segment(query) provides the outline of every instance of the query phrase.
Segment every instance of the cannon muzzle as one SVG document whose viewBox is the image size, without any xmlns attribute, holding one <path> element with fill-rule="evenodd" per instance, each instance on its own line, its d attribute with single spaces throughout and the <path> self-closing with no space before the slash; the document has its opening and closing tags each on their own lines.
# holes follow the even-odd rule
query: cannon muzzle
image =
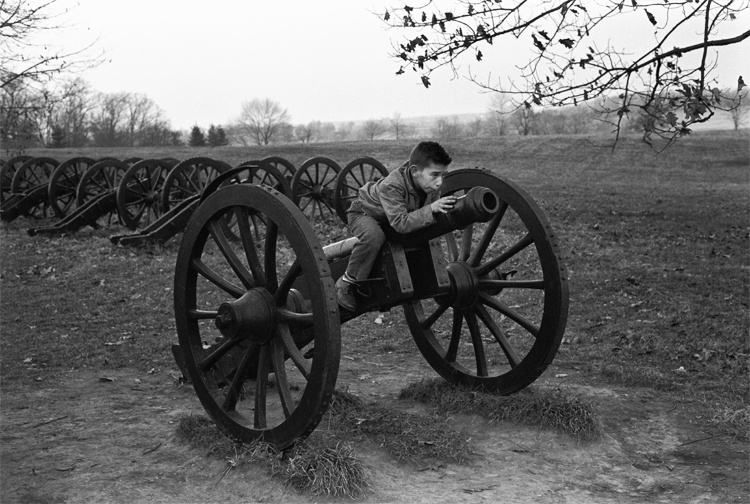
<svg viewBox="0 0 750 504">
<path fill-rule="evenodd" d="M 497 195 L 491 190 L 485 187 L 473 187 L 465 195 L 460 196 L 453 209 L 445 214 L 437 214 L 435 223 L 423 229 L 407 234 L 399 234 L 391 229 L 386 231 L 387 239 L 401 244 L 405 246 L 411 246 L 420 244 L 453 231 L 465 228 L 473 223 L 490 221 L 500 208 L 500 201 Z"/>
</svg>

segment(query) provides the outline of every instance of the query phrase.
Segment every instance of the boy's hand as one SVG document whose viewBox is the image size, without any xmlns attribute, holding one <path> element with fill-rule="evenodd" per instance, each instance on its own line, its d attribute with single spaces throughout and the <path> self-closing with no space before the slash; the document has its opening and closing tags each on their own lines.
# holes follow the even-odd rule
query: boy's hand
<svg viewBox="0 0 750 504">
<path fill-rule="evenodd" d="M 445 196 L 435 201 L 430 205 L 432 213 L 447 213 L 452 210 L 455 205 L 457 198 L 453 196 Z"/>
</svg>

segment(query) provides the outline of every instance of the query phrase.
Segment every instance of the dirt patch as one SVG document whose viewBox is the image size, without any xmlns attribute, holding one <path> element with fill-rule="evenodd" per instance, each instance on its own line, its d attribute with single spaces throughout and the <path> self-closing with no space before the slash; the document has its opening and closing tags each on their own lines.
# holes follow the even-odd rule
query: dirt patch
<svg viewBox="0 0 750 504">
<path fill-rule="evenodd" d="M 356 455 L 369 467 L 374 491 L 363 502 L 504 502 L 509 503 L 744 502 L 749 492 L 747 445 L 701 430 L 707 424 L 698 404 L 675 402 L 671 396 L 648 390 L 593 387 L 573 384 L 575 371 L 552 366 L 534 386 L 563 387 L 589 397 L 599 406 L 605 434 L 601 441 L 579 444 L 564 435 L 506 423 L 491 426 L 483 418 L 457 415 L 447 419 L 452 426 L 466 433 L 475 456 L 468 465 L 437 464 L 420 467 L 396 463 L 381 448 L 364 443 L 356 446 Z M 264 467 L 228 471 L 226 461 L 208 458 L 175 439 L 176 420 L 186 414 L 205 414 L 190 387 L 175 387 L 174 371 L 165 370 L 152 373 L 126 368 L 114 371 L 79 371 L 47 378 L 5 380 L 2 385 L 2 458 L 0 464 L 3 502 L 38 503 L 77 502 L 305 502 L 326 500 L 295 493 L 270 477 Z M 422 414 L 432 413 L 424 406 L 396 399 L 397 393 L 407 382 L 436 376 L 418 357 L 400 353 L 367 354 L 344 350 L 338 386 L 369 400 Z"/>
</svg>

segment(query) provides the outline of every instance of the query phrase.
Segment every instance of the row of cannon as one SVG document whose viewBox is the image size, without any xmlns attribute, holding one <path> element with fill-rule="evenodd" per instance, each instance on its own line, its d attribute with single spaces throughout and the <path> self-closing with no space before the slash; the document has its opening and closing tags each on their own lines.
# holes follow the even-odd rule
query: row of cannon
<svg viewBox="0 0 750 504">
<path fill-rule="evenodd" d="M 340 219 L 362 185 L 388 172 L 373 158 L 358 158 L 341 169 L 332 160 L 319 157 L 306 160 L 298 169 L 283 159 L 274 157 L 233 166 L 209 158 L 128 160 L 75 158 L 59 164 L 50 158 L 14 159 L 2 165 L 3 199 L 0 215 L 4 221 L 21 214 L 39 218 L 55 215 L 61 218 L 54 227 L 30 229 L 30 234 L 70 231 L 83 224 L 97 226 L 114 216 L 138 233 L 109 238 L 122 244 L 161 239 L 182 232 L 174 269 L 173 302 L 178 343 L 171 348 L 178 368 L 188 378 L 206 412 L 226 434 L 247 443 L 260 439 L 285 450 L 314 431 L 332 401 L 340 366 L 342 326 L 365 313 L 401 307 L 411 336 L 426 362 L 448 382 L 499 394 L 512 394 L 538 379 L 554 359 L 565 332 L 569 305 L 568 280 L 556 235 L 541 209 L 527 192 L 492 170 L 473 168 L 450 170 L 443 182 L 439 196 L 455 195 L 459 203 L 447 214 L 437 214 L 434 223 L 414 233 L 401 234 L 384 225 L 385 239 L 354 312 L 338 306 L 335 282 L 345 271 L 357 237 L 323 245 L 312 221 L 337 214 Z"/>
<path fill-rule="evenodd" d="M 356 196 L 358 189 L 368 182 L 385 176 L 389 173 L 384 165 L 372 157 L 358 157 L 343 168 L 330 158 L 318 156 L 308 159 L 298 169 L 287 159 L 276 156 L 241 163 L 234 167 L 223 161 L 204 157 L 195 157 L 180 161 L 173 158 L 153 159 L 128 158 L 122 161 L 114 158 L 95 159 L 87 157 L 75 157 L 60 163 L 49 157 L 20 156 L 3 163 L 1 170 L 2 192 L 0 199 L 0 218 L 8 222 L 22 215 L 37 219 L 56 217 L 60 219 L 54 226 L 29 229 L 31 235 L 72 232 L 86 225 L 96 228 L 111 225 L 115 220 L 136 233 L 137 239 L 133 240 L 130 235 L 113 236 L 113 242 L 163 241 L 183 229 L 205 188 L 228 170 L 234 174 L 223 183 L 248 182 L 272 187 L 293 200 L 310 220 L 329 219 L 336 215 L 346 223 L 346 210 Z"/>
</svg>

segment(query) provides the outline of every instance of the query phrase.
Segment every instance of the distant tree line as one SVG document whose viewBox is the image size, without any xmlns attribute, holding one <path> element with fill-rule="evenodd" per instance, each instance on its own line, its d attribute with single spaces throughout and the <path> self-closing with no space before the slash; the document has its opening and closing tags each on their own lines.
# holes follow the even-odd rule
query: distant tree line
<svg viewBox="0 0 750 504">
<path fill-rule="evenodd" d="M 126 92 L 114 93 L 94 92 L 84 80 L 76 78 L 53 83 L 53 87 L 36 88 L 29 85 L 22 79 L 7 83 L 0 94 L 0 139 L 5 149 L 20 149 L 37 146 L 44 146 L 53 148 L 95 146 L 99 147 L 146 146 L 165 146 L 182 144 L 181 133 L 172 129 L 163 112 L 152 99 L 143 94 Z"/>
</svg>

